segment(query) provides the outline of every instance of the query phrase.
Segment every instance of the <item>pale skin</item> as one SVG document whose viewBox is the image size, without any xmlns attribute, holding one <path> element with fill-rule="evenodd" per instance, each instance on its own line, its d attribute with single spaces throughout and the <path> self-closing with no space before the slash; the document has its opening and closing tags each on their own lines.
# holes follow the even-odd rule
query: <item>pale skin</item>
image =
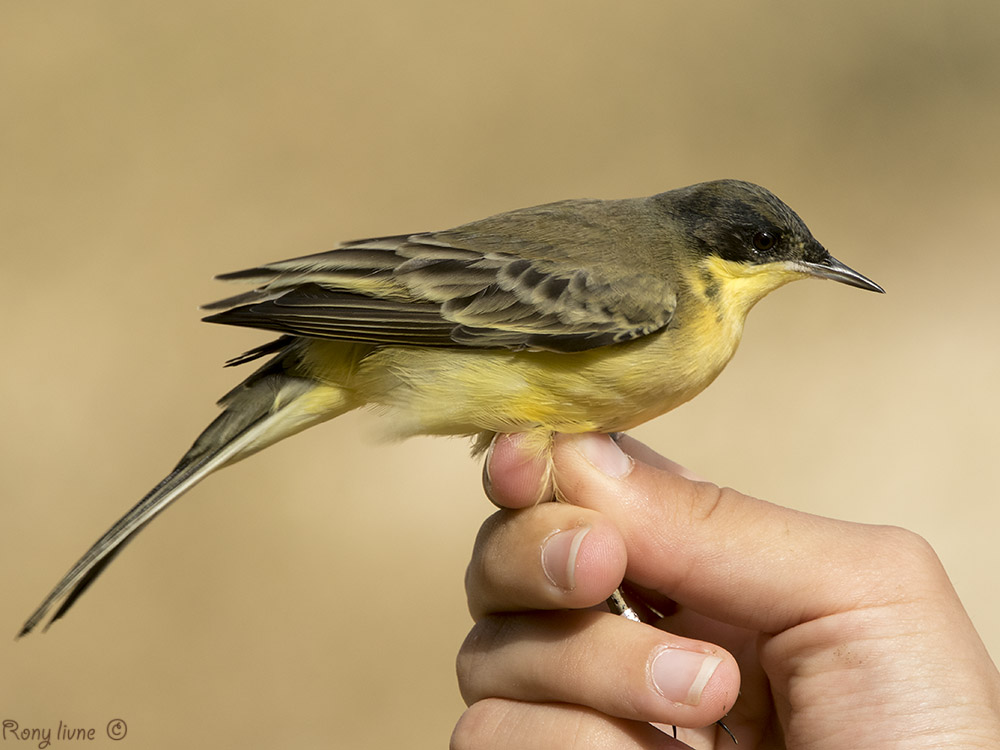
<svg viewBox="0 0 1000 750">
<path fill-rule="evenodd" d="M 772 504 L 708 483 L 629 437 L 558 435 L 553 447 L 554 477 L 565 503 L 535 502 L 552 494 L 544 461 L 526 456 L 519 436 L 499 436 L 488 457 L 487 493 L 501 509 L 483 525 L 467 575 L 468 602 L 476 623 L 458 657 L 459 684 L 468 706 L 452 736 L 452 750 L 719 748 L 796 750 L 990 748 L 1000 746 L 1000 676 L 935 554 L 925 540 L 901 528 L 865 525 L 818 517 Z M 654 627 L 608 613 L 601 605 L 624 578 L 637 585 L 659 610 L 677 609 Z M 678 740 L 654 727 L 651 723 L 680 725 Z M 724 719 L 739 740 L 738 746 L 712 723 Z"/>
</svg>

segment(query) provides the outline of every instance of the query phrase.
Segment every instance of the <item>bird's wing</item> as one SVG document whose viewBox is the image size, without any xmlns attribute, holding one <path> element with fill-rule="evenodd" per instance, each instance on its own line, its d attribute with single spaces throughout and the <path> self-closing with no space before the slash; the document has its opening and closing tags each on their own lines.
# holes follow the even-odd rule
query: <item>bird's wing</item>
<svg viewBox="0 0 1000 750">
<path fill-rule="evenodd" d="M 506 238 L 465 237 L 453 230 L 445 233 L 399 236 L 355 241 L 328 252 L 265 265 L 218 277 L 259 284 L 254 290 L 205 306 L 211 310 L 223 310 L 204 319 L 209 321 L 272 330 L 305 337 L 408 346 L 494 348 L 515 350 L 580 351 L 639 338 L 667 326 L 673 314 L 677 295 L 669 281 L 618 267 L 586 268 L 567 260 L 561 249 L 547 255 L 545 246 L 516 247 Z"/>
</svg>

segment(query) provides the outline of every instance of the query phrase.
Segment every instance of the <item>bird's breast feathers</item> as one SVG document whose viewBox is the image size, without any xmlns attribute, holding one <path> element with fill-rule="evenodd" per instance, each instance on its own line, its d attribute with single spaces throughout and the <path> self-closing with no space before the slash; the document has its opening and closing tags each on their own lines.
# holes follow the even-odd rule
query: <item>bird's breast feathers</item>
<svg viewBox="0 0 1000 750">
<path fill-rule="evenodd" d="M 345 379 L 342 342 L 313 340 L 309 345 L 312 376 L 331 380 L 353 392 L 356 401 L 390 412 L 391 431 L 398 436 L 413 434 L 470 434 L 538 429 L 565 432 L 628 430 L 691 399 L 713 381 L 735 352 L 743 325 L 718 316 L 712 308 L 701 306 L 686 317 L 687 323 L 628 342 L 581 352 L 510 351 L 403 347 L 372 347 Z"/>
</svg>

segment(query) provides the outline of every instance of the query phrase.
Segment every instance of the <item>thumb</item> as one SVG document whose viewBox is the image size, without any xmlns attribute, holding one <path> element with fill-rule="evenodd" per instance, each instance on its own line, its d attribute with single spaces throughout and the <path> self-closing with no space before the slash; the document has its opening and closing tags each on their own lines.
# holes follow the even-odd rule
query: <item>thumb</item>
<svg viewBox="0 0 1000 750">
<path fill-rule="evenodd" d="M 629 437 L 618 443 L 604 434 L 558 434 L 553 449 L 556 487 L 565 501 L 607 514 L 623 534 L 628 555 L 626 577 L 635 584 L 661 593 L 703 615 L 744 628 L 775 633 L 809 620 L 864 605 L 867 596 L 885 603 L 886 592 L 882 589 L 880 556 L 898 567 L 900 550 L 892 549 L 892 537 L 884 528 L 832 520 L 788 509 L 701 480 Z"/>
</svg>

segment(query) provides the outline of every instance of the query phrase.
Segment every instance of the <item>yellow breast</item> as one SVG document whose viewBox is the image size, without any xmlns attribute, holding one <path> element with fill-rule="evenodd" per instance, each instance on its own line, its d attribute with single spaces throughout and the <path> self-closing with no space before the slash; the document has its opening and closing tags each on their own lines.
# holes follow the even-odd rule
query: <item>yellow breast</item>
<svg viewBox="0 0 1000 750">
<path fill-rule="evenodd" d="M 364 400 L 391 409 L 395 431 L 406 434 L 471 434 L 485 431 L 504 432 L 542 428 L 553 432 L 624 431 L 678 406 L 698 394 L 720 373 L 735 351 L 742 328 L 708 309 L 695 316 L 689 316 L 685 324 L 633 342 L 577 353 L 387 348 L 375 351 L 362 362 L 356 382 L 364 393 Z"/>
</svg>

